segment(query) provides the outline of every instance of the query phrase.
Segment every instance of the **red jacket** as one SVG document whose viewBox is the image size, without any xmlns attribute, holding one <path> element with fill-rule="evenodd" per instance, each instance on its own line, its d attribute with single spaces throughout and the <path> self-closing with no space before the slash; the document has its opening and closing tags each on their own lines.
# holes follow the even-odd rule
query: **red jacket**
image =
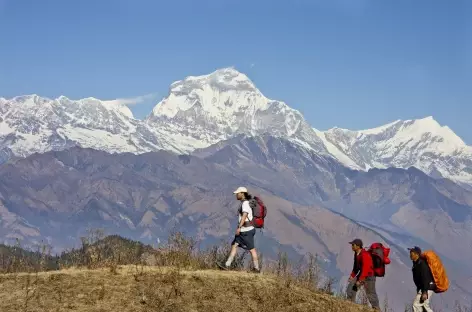
<svg viewBox="0 0 472 312">
<path fill-rule="evenodd" d="M 354 278 L 359 273 L 358 278 L 357 276 L 358 281 L 363 281 L 366 277 L 373 276 L 374 276 L 373 263 L 372 258 L 368 251 L 364 249 L 362 249 L 359 255 L 354 254 L 354 261 L 353 270 L 350 277 Z"/>
</svg>

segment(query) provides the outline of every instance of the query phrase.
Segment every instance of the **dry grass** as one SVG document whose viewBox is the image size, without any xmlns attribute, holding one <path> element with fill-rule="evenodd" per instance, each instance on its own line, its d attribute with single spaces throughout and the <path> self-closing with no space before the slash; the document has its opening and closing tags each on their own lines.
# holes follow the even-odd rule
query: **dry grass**
<svg viewBox="0 0 472 312">
<path fill-rule="evenodd" d="M 70 269 L 52 272 L 8 274 L 0 275 L 0 312 L 17 311 L 100 311 L 104 312 L 120 310 L 125 311 L 241 311 L 241 310 L 266 312 L 285 311 L 321 311 L 325 312 L 340 311 L 366 311 L 361 307 L 341 300 L 332 296 L 292 284 L 287 284 L 285 280 L 272 275 L 256 275 L 242 271 L 223 272 L 212 270 L 198 270 L 192 271 L 166 267 L 137 266 L 118 266 L 115 273 L 105 268 L 96 270 L 80 269 Z"/>
<path fill-rule="evenodd" d="M 272 262 L 260 259 L 264 274 L 256 275 L 246 272 L 252 265 L 246 254 L 240 254 L 233 263 L 233 271 L 224 272 L 217 270 L 216 262 L 225 260 L 230 248 L 227 244 L 200 250 L 196 241 L 179 232 L 172 233 L 169 237 L 167 244 L 155 248 L 116 236 L 105 237 L 101 231 L 92 231 L 89 237 L 81 239 L 82 247 L 53 258 L 45 248 L 34 253 L 22 250 L 20 246 L 0 248 L 1 263 L 0 268 L 0 311 L 100 311 L 104 312 L 120 310 L 125 311 L 203 311 L 207 312 L 222 311 L 239 311 L 243 310 L 263 312 L 290 311 L 321 311 L 326 312 L 373 311 L 366 307 L 367 301 L 364 293 L 360 292 L 359 305 L 348 303 L 343 289 L 335 293 L 333 289 L 337 282 L 333 279 L 322 276 L 316 256 L 309 254 L 293 264 L 283 252 Z M 386 299 L 382 307 L 384 312 L 392 312 Z M 470 310 L 457 306 L 456 312 L 469 312 Z"/>
</svg>

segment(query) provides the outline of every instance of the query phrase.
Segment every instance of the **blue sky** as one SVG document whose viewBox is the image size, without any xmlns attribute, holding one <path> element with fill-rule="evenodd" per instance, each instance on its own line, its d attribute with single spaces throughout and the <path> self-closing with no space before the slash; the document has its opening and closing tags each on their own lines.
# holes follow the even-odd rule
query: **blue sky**
<svg viewBox="0 0 472 312">
<path fill-rule="evenodd" d="M 468 143 L 472 145 L 472 113 L 472 2 L 465 0 L 444 1 L 436 0 L 292 0 L 288 1 L 266 0 L 174 0 L 170 1 L 124 0 L 0 0 L 0 96 L 7 97 L 34 93 L 49 97 L 64 95 L 74 99 L 91 96 L 103 99 L 127 98 L 153 94 L 131 108 L 137 117 L 145 116 L 160 98 L 166 96 L 170 83 L 190 75 L 206 74 L 218 68 L 232 66 L 247 74 L 267 97 L 286 102 L 303 113 L 313 126 L 322 130 L 336 126 L 353 129 L 374 127 L 398 119 L 422 118 L 431 115 L 442 124 L 447 124 Z"/>
</svg>

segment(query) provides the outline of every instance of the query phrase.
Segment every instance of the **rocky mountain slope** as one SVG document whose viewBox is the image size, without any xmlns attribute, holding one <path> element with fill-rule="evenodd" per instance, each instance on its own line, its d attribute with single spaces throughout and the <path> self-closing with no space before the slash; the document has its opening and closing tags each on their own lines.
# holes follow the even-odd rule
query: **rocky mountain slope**
<svg viewBox="0 0 472 312">
<path fill-rule="evenodd" d="M 412 166 L 407 170 L 395 168 L 381 169 L 371 169 L 367 172 L 349 169 L 329 157 L 324 157 L 310 150 L 286 140 L 269 136 L 255 137 L 246 137 L 242 136 L 226 142 L 222 142 L 204 150 L 196 150 L 196 155 L 214 163 L 220 164 L 232 171 L 235 176 L 244 180 L 253 181 L 258 185 L 290 201 L 304 205 L 316 202 L 376 230 L 405 248 L 410 244 L 419 244 L 432 247 L 451 259 L 472 270 L 469 263 L 472 256 L 471 248 L 466 248 L 460 253 L 455 252 L 455 246 L 451 242 L 460 240 L 464 246 L 472 246 L 472 192 L 446 179 L 434 179 Z"/>
<path fill-rule="evenodd" d="M 472 147 L 468 146 L 448 127 L 439 125 L 432 117 L 416 120 L 397 121 L 374 129 L 356 131 L 334 128 L 327 131 L 320 131 L 312 128 L 300 113 L 282 102 L 266 98 L 247 76 L 232 68 L 224 68 L 204 76 L 190 76 L 171 85 L 168 96 L 162 100 L 144 120 L 136 120 L 127 106 L 91 98 L 74 101 L 64 97 L 52 100 L 33 95 L 0 100 L 0 163 L 14 156 L 24 157 L 36 152 L 65 149 L 71 146 L 89 147 L 109 152 L 129 152 L 137 154 L 151 151 L 164 150 L 185 154 L 240 135 L 251 136 L 269 134 L 276 137 L 282 137 L 316 152 L 321 155 L 330 155 L 349 168 L 366 171 L 370 168 L 387 168 L 394 167 L 406 169 L 413 166 L 434 177 L 444 177 L 472 188 Z"/>
<path fill-rule="evenodd" d="M 389 268 L 390 274 L 379 282 L 379 292 L 382 296 L 388 292 L 389 300 L 394 302 L 399 310 L 410 297 L 413 289 L 406 248 L 394 244 L 395 234 L 387 238 L 349 218 L 325 208 L 320 204 L 302 205 L 302 201 L 313 202 L 315 198 L 333 199 L 345 181 L 355 184 L 362 180 L 330 157 L 323 159 L 312 151 L 280 138 L 260 137 L 258 142 L 249 142 L 252 157 L 244 158 L 236 144 L 227 144 L 224 148 L 199 152 L 207 155 L 205 159 L 194 156 L 179 156 L 163 151 L 136 155 L 129 153 L 111 155 L 105 152 L 75 147 L 64 151 L 39 154 L 9 162 L 0 167 L 0 201 L 2 205 L 1 232 L 3 241 L 11 241 L 17 237 L 30 244 L 39 243 L 43 240 L 54 246 L 71 247 L 88 228 L 104 228 L 109 235 L 115 233 L 146 242 L 155 243 L 166 238 L 169 232 L 175 228 L 182 229 L 205 244 L 231 240 L 237 205 L 231 191 L 236 185 L 247 184 L 253 193 L 262 195 L 270 210 L 266 229 L 258 235 L 258 247 L 268 257 L 274 257 L 279 250 L 284 250 L 293 256 L 310 252 L 318 254 L 330 275 L 345 279 L 352 266 L 352 253 L 347 242 L 353 237 L 362 237 L 367 244 L 376 241 L 385 242 L 392 247 L 392 264 Z M 437 303 L 450 304 L 469 296 L 470 281 L 464 279 L 468 271 L 461 271 L 461 275 L 451 268 L 452 289 Z M 319 180 L 309 181 L 309 174 L 320 174 L 327 173 Z M 308 175 L 299 175 L 298 171 L 306 171 Z M 296 153 L 305 153 L 305 159 Z M 264 174 L 273 171 L 275 176 Z M 386 209 L 381 204 L 377 209 Z"/>
</svg>

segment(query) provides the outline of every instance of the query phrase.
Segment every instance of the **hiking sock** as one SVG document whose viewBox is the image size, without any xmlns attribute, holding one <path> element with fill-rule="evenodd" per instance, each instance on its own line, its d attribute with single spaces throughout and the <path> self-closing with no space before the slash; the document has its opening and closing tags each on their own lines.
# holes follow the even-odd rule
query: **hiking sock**
<svg viewBox="0 0 472 312">
<path fill-rule="evenodd" d="M 227 266 L 225 267 L 230 267 L 234 259 L 234 256 L 230 255 L 227 260 L 225 264 Z"/>
<path fill-rule="evenodd" d="M 259 270 L 259 263 L 256 259 L 256 261 L 253 260 L 254 269 Z"/>
</svg>

